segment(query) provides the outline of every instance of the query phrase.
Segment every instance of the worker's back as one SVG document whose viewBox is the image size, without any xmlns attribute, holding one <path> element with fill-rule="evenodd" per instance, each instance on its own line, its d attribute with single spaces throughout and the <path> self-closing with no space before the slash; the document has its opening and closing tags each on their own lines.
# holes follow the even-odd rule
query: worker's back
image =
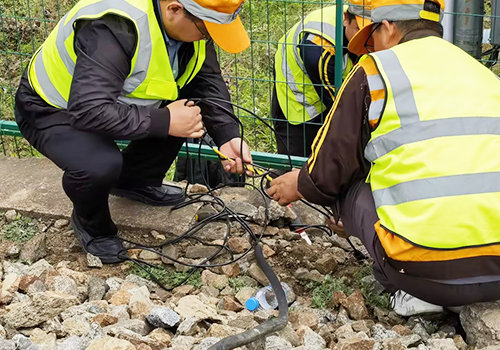
<svg viewBox="0 0 500 350">
<path fill-rule="evenodd" d="M 385 89 L 385 99 L 372 102 L 370 108 L 371 124 L 376 127 L 366 148 L 365 157 L 373 163 L 370 180 L 381 228 L 398 236 L 415 246 L 427 249 L 457 250 L 469 247 L 481 247 L 494 255 L 500 255 L 500 249 L 497 245 L 500 241 L 500 130 L 500 80 L 490 71 L 463 51 L 439 38 L 431 36 L 406 42 L 390 49 L 370 54 L 378 69 L 367 78 L 372 92 Z M 374 63 L 367 59 L 360 64 L 369 70 Z"/>
</svg>

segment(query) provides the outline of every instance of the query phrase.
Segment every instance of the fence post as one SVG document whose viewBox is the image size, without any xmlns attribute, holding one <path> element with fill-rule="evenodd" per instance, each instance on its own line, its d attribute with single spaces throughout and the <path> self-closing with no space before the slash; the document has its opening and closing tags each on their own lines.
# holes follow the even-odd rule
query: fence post
<svg viewBox="0 0 500 350">
<path fill-rule="evenodd" d="M 343 40 L 344 35 L 343 32 L 343 21 L 344 17 L 343 4 L 343 0 L 336 0 L 336 21 L 335 28 L 336 26 L 335 44 L 336 48 L 335 61 L 335 94 L 339 94 L 338 93 L 342 84 L 343 70 L 343 49 L 344 51 Z"/>
<path fill-rule="evenodd" d="M 455 22 L 455 28 L 454 43 L 477 59 L 481 58 L 482 46 L 483 21 L 484 9 L 484 0 L 471 0 L 467 1 L 461 0 L 455 0 L 455 12 L 458 13 Z"/>
</svg>

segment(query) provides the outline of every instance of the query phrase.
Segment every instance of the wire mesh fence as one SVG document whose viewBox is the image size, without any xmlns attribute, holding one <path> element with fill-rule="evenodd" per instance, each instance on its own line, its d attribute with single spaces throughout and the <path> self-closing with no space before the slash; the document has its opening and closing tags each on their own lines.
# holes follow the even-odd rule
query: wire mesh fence
<svg viewBox="0 0 500 350">
<path fill-rule="evenodd" d="M 273 91 L 275 84 L 275 56 L 280 40 L 290 28 L 312 11 L 321 8 L 335 5 L 335 2 L 317 0 L 246 0 L 240 14 L 251 39 L 251 47 L 244 52 L 236 55 L 218 51 L 222 73 L 230 92 L 233 102 L 248 109 L 272 122 L 271 111 Z M 13 121 L 15 116 L 13 111 L 15 94 L 19 80 L 32 55 L 41 44 L 60 19 L 74 4 L 75 0 L 0 0 L 0 120 Z M 471 37 L 472 30 L 462 32 L 455 30 L 450 37 L 462 46 L 466 46 L 482 37 L 482 44 L 476 45 L 477 52 L 469 52 L 499 75 L 500 71 L 499 54 L 500 33 L 496 39 L 495 34 L 499 32 L 500 21 L 494 22 L 498 19 L 499 5 L 488 1 L 476 1 L 479 5 L 471 11 L 464 1 L 446 1 L 455 5 L 445 13 L 455 23 L 475 21 L 477 36 Z M 245 126 L 246 139 L 252 149 L 258 151 L 272 153 L 276 153 L 276 139 L 270 129 L 246 112 L 236 110 Z M 37 152 L 30 147 L 25 140 L 13 133 L 3 132 L 0 124 L 0 153 L 16 157 L 39 156 Z M 342 76 L 342 67 L 336 66 L 335 76 Z M 322 120 L 314 121 L 321 126 Z M 491 43 L 490 36 L 494 39 Z"/>
</svg>

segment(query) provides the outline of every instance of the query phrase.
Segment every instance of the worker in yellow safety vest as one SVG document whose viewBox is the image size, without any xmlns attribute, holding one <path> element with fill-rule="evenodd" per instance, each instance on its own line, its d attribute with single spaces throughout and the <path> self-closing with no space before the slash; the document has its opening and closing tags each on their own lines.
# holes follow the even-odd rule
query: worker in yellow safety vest
<svg viewBox="0 0 500 350">
<path fill-rule="evenodd" d="M 275 56 L 275 88 L 273 94 L 271 113 L 277 135 L 277 145 L 278 153 L 300 156 L 309 156 L 312 142 L 323 121 L 326 114 L 332 107 L 335 97 L 335 55 L 338 50 L 342 58 L 342 77 L 346 78 L 358 57 L 346 49 L 347 42 L 362 28 L 370 23 L 370 12 L 371 0 L 348 0 L 346 4 L 344 13 L 342 33 L 345 47 L 339 49 L 336 45 L 336 6 L 329 6 L 313 11 L 293 26 L 278 43 L 278 49 Z"/>
<path fill-rule="evenodd" d="M 315 203 L 340 208 L 337 218 L 341 217 L 346 234 L 360 238 L 373 258 L 375 278 L 392 294 L 392 306 L 398 314 L 406 316 L 474 303 L 500 299 L 500 129 L 500 80 L 496 75 L 464 51 L 442 39 L 441 17 L 444 10 L 444 0 L 373 0 L 372 17 L 373 23 L 359 32 L 349 43 L 349 49 L 356 54 L 365 54 L 342 85 L 335 104 L 313 144 L 312 155 L 301 170 L 289 173 L 273 181 L 269 193 L 283 205 L 303 197 Z"/>
<path fill-rule="evenodd" d="M 103 263 L 115 263 L 121 261 L 122 244 L 117 235 L 117 228 L 111 218 L 108 203 L 109 193 L 153 205 L 174 205 L 185 200 L 182 188 L 161 183 L 186 138 L 200 138 L 207 130 L 223 154 L 235 160 L 222 162 L 227 172 L 243 172 L 242 160 L 251 161 L 250 151 L 242 139 L 231 107 L 220 100 L 229 100 L 229 93 L 222 77 L 213 42 L 230 53 L 241 52 L 250 45 L 249 38 L 238 15 L 243 0 L 81 0 L 62 18 L 32 58 L 21 80 L 16 96 L 16 119 L 25 138 L 64 171 L 62 185 L 74 207 L 71 222 L 84 250 L 100 258 Z M 116 139 L 132 141 L 122 153 L 115 143 Z M 208 103 L 208 98 L 218 98 L 218 105 Z M 189 100 L 195 98 L 201 100 L 199 104 Z"/>
</svg>

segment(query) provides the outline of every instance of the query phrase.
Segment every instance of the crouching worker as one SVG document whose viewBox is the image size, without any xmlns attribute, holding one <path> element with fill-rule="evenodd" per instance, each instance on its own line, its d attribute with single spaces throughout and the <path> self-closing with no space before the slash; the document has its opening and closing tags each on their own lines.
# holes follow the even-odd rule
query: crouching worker
<svg viewBox="0 0 500 350">
<path fill-rule="evenodd" d="M 154 205 L 173 205 L 185 200 L 181 188 L 162 184 L 165 174 L 174 160 L 185 138 L 199 138 L 204 134 L 204 125 L 222 152 L 237 161 L 224 164 L 226 171 L 242 172 L 242 160 L 251 161 L 248 147 L 243 143 L 244 155 L 240 154 L 241 141 L 238 126 L 230 112 L 205 104 L 203 110 L 188 99 L 215 97 L 229 101 L 229 93 L 222 78 L 212 39 L 223 49 L 235 54 L 249 47 L 249 40 L 238 15 L 243 0 L 214 1 L 200 0 L 81 0 L 64 16 L 32 59 L 21 81 L 16 96 L 16 119 L 25 138 L 38 150 L 64 171 L 62 182 L 64 190 L 74 205 L 71 222 L 84 250 L 100 258 L 104 264 L 120 262 L 118 254 L 123 248 L 108 208 L 108 194 L 114 194 Z M 115 143 L 115 139 L 132 140 L 128 147 L 121 153 Z"/>
<path fill-rule="evenodd" d="M 406 316 L 479 302 L 492 301 L 500 298 L 500 162 L 500 81 L 492 72 L 459 48 L 441 39 L 442 27 L 439 21 L 444 8 L 444 1 L 418 0 L 373 0 L 372 24 L 359 32 L 349 43 L 349 49 L 356 54 L 366 53 L 342 87 L 337 102 L 315 140 L 311 157 L 301 170 L 292 172 L 274 180 L 268 193 L 282 205 L 303 197 L 317 204 L 333 206 L 339 203 L 341 217 L 347 234 L 360 238 L 373 258 L 375 277 L 392 295 L 392 305 L 398 314 Z"/>
<path fill-rule="evenodd" d="M 348 51 L 347 47 L 342 48 L 336 47 L 336 6 L 329 6 L 314 11 L 293 26 L 280 41 L 275 57 L 275 75 L 276 81 L 273 93 L 271 112 L 277 134 L 277 145 L 278 153 L 300 156 L 310 156 L 312 142 L 334 102 L 335 58 L 336 53 L 342 56 L 343 64 L 343 79 L 350 73 L 358 57 L 354 54 Z M 345 10 L 342 30 L 345 45 L 362 28 L 370 23 L 370 12 L 371 0 L 349 0 Z M 286 143 L 280 141 L 278 134 Z"/>
</svg>

